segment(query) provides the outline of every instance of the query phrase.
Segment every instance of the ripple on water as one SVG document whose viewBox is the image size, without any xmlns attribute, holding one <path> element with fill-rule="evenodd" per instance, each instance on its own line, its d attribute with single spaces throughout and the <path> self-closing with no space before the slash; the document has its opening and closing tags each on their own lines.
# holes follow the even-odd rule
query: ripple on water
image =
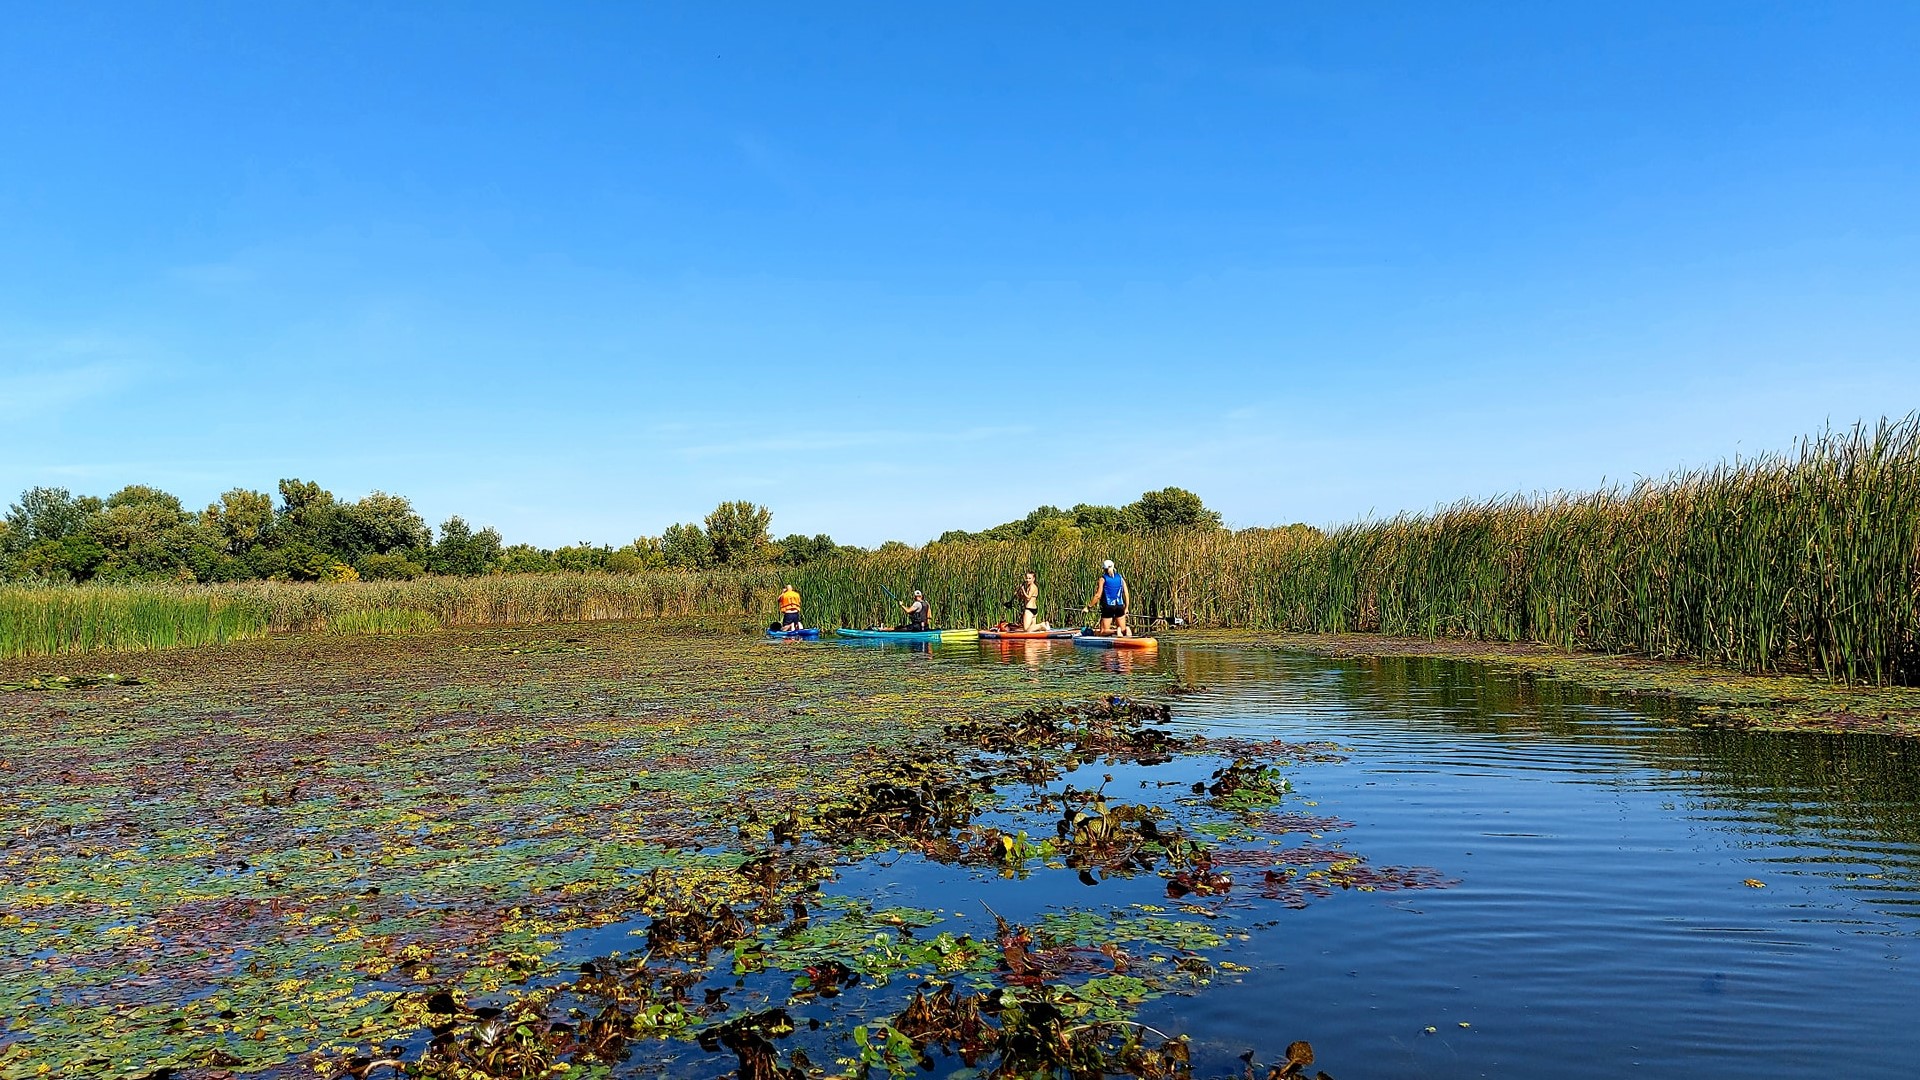
<svg viewBox="0 0 1920 1080">
<path fill-rule="evenodd" d="M 1233 958 L 1251 967 L 1234 993 L 1208 994 L 1204 1012 L 1167 1000 L 1147 1010 L 1145 1022 L 1193 1033 L 1200 1058 L 1225 1061 L 1280 1028 L 1321 1045 L 1342 1076 L 1613 1076 L 1634 1065 L 1652 1074 L 1742 1078 L 1799 1065 L 1855 1077 L 1907 1076 L 1920 1045 L 1910 1006 L 1920 985 L 1909 957 L 1920 930 L 1920 752 L 1912 743 L 1871 736 L 1788 735 L 1689 728 L 1564 687 L 1533 685 L 1467 664 L 1422 660 L 1340 661 L 1265 651 L 1168 646 L 1130 677 L 1208 687 L 1176 699 L 1177 724 L 1212 735 L 1334 741 L 1350 750 L 1346 762 L 1299 767 L 1289 808 L 1353 822 L 1339 837 L 1378 863 L 1432 866 L 1460 883 L 1436 892 L 1339 896 L 1274 920 Z"/>
</svg>

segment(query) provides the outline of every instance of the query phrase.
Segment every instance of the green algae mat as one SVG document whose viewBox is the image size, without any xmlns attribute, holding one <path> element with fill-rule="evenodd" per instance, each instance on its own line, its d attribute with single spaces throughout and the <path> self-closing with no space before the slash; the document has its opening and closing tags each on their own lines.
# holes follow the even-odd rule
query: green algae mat
<svg viewBox="0 0 1920 1080">
<path fill-rule="evenodd" d="M 691 621 L 436 632 L 417 636 L 280 638 L 209 649 L 0 669 L 0 1077 L 855 1075 L 1193 1075 L 1186 1042 L 1133 1021 L 1141 1002 L 1230 983 L 1234 964 L 1219 953 L 1242 924 L 1219 918 L 1223 898 L 1284 909 L 1339 891 L 1444 886 L 1436 871 L 1375 866 L 1326 837 L 1341 825 L 1287 805 L 1290 769 L 1338 759 L 1337 748 L 1179 737 L 1145 687 L 1098 668 L 936 663 L 929 656 L 764 642 L 745 624 Z M 957 894 L 951 911 L 888 905 L 875 885 L 918 866 L 945 867 L 991 882 L 1091 884 L 1118 876 L 1164 880 L 1163 901 L 1113 909 L 1045 903 L 1013 918 Z M 1262 1075 L 1312 1075 L 1310 1045 L 1245 1048 Z M 1120 793 L 1106 768 L 1150 775 Z"/>
</svg>

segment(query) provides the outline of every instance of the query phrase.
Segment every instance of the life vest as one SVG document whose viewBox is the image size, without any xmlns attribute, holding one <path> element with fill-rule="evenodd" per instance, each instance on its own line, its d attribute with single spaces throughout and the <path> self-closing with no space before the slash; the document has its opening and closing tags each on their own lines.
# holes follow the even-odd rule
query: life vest
<svg viewBox="0 0 1920 1080">
<path fill-rule="evenodd" d="M 1108 606 L 1116 606 L 1121 604 L 1124 593 L 1125 585 L 1124 578 L 1117 571 L 1110 575 L 1103 575 L 1101 580 L 1102 592 L 1102 603 Z"/>
</svg>

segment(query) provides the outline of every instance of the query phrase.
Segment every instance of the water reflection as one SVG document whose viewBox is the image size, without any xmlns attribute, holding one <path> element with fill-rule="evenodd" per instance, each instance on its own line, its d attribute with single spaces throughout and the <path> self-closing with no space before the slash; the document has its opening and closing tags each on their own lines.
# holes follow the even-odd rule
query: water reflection
<svg viewBox="0 0 1920 1080">
<path fill-rule="evenodd" d="M 1737 1076 L 1816 1056 L 1851 1076 L 1903 1076 L 1920 1040 L 1906 1013 L 1916 983 L 1909 962 L 1920 924 L 1920 741 L 1883 736 L 1752 732 L 1698 725 L 1686 705 L 1608 695 L 1460 661 L 1416 658 L 1333 660 L 1261 649 L 1163 647 L 1158 665 L 1169 682 L 1208 687 L 1179 700 L 1185 722 L 1211 730 L 1336 739 L 1354 750 L 1350 765 L 1304 774 L 1300 791 L 1317 809 L 1357 822 L 1353 839 L 1380 860 L 1459 869 L 1462 888 L 1419 898 L 1409 926 L 1378 909 L 1337 918 L 1316 913 L 1311 943 L 1259 945 L 1262 961 L 1237 1004 L 1306 984 L 1321 989 L 1315 1032 L 1340 1029 L 1345 1049 L 1366 1046 L 1379 1074 L 1483 1076 L 1495 1063 L 1520 1075 L 1612 1075 L 1633 1062 L 1697 1076 Z M 1229 1026 L 1248 1031 L 1270 1021 L 1265 1010 L 1230 1004 Z"/>
<path fill-rule="evenodd" d="M 999 639 L 979 643 L 984 652 L 997 655 L 1001 661 L 1008 663 L 1020 663 L 1035 672 L 1039 671 L 1048 658 L 1048 654 L 1055 646 L 1051 640 L 1016 640 Z"/>
<path fill-rule="evenodd" d="M 1408 755 L 1425 767 L 1573 784 L 1620 784 L 1661 793 L 1674 812 L 1728 836 L 1728 842 L 1765 848 L 1758 858 L 1798 877 L 1818 878 L 1884 913 L 1905 918 L 1920 915 L 1920 741 L 1873 735 L 1751 732 L 1696 724 L 1684 703 L 1608 696 L 1552 679 L 1532 678 L 1465 661 L 1411 657 L 1330 659 L 1263 648 L 1164 645 L 1156 655 L 1056 651 L 1024 657 L 1026 664 L 1088 663 L 1135 680 L 1165 676 L 1153 689 L 1186 688 L 1176 710 L 1185 722 L 1218 731 L 1361 738 L 1382 752 Z"/>
<path fill-rule="evenodd" d="M 1920 1039 L 1908 1016 L 1915 982 L 1909 959 L 1920 925 L 1920 741 L 1876 736 L 1759 733 L 1701 726 L 1683 705 L 1611 696 L 1453 660 L 1410 658 L 1335 660 L 1261 649 L 1163 644 L 1155 656 L 1054 648 L 958 650 L 936 658 L 943 663 L 1021 663 L 1040 681 L 1063 664 L 1112 673 L 1116 692 L 1178 690 L 1175 723 L 1211 733 L 1295 740 L 1332 739 L 1351 749 L 1347 763 L 1300 768 L 1295 811 L 1354 823 L 1341 834 L 1380 863 L 1442 867 L 1462 884 L 1439 892 L 1339 896 L 1248 938 L 1235 991 L 1209 996 L 1204 1015 L 1173 999 L 1141 1017 L 1159 1030 L 1190 1032 L 1202 1057 L 1257 1043 L 1283 1000 L 1287 1024 L 1340 1051 L 1344 1075 L 1609 1077 L 1640 1063 L 1662 1074 L 1733 1078 L 1814 1059 L 1847 1076 L 1905 1076 Z"/>
</svg>

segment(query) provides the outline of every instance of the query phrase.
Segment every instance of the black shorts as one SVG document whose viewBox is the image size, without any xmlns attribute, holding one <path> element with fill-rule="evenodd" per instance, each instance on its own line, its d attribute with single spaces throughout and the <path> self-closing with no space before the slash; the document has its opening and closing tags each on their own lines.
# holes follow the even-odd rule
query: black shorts
<svg viewBox="0 0 1920 1080">
<path fill-rule="evenodd" d="M 801 616 L 799 612 L 783 612 L 781 622 L 783 627 L 788 626 L 796 626 L 801 624 Z"/>
<path fill-rule="evenodd" d="M 1117 619 L 1123 617 L 1126 613 L 1126 608 L 1124 604 L 1109 604 L 1102 602 L 1100 606 L 1100 614 L 1102 619 Z"/>
</svg>

